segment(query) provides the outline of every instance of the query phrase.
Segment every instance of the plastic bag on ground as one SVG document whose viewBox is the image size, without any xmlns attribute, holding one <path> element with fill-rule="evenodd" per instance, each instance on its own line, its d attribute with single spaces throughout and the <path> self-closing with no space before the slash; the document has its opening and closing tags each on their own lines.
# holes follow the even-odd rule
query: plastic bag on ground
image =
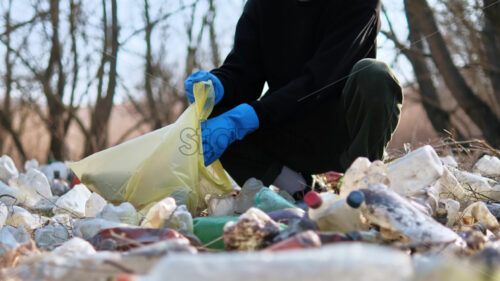
<svg viewBox="0 0 500 281">
<path fill-rule="evenodd" d="M 182 280 L 227 281 L 251 281 L 255 280 L 264 281 L 332 280 L 347 280 L 400 281 L 411 280 L 413 273 L 410 257 L 402 252 L 387 247 L 358 243 L 340 243 L 334 245 L 330 245 L 317 249 L 308 249 L 294 250 L 272 253 L 263 251 L 244 254 L 238 253 L 222 253 L 198 255 L 181 254 L 177 255 L 168 255 L 156 265 L 148 275 L 141 277 L 138 281 L 163 281 L 168 276 L 168 281 Z"/>
<path fill-rule="evenodd" d="M 207 206 L 204 201 L 206 194 L 226 194 L 233 191 L 230 181 L 218 160 L 206 168 L 204 164 L 201 142 L 200 122 L 205 121 L 213 109 L 214 101 L 214 94 L 212 83 L 208 81 L 195 84 L 194 88 L 195 102 L 188 107 L 175 123 L 119 145 L 97 153 L 70 165 L 78 178 L 92 190 L 100 194 L 107 200 L 113 203 L 131 202 L 138 210 L 162 199 L 179 189 L 186 189 L 190 191 L 185 202 L 190 212 L 196 215 Z"/>
</svg>

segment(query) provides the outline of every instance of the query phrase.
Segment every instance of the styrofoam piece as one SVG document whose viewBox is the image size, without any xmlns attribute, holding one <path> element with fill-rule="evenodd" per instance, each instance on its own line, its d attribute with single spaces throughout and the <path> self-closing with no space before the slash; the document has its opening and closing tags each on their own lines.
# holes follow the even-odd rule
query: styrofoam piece
<svg viewBox="0 0 500 281">
<path fill-rule="evenodd" d="M 52 194 L 49 183 L 47 179 L 44 174 L 39 171 L 35 169 L 31 169 L 25 174 L 20 174 L 16 182 L 16 185 L 19 191 L 17 197 L 18 200 L 23 203 L 27 206 L 32 208 L 39 200 L 52 197 Z"/>
<path fill-rule="evenodd" d="M 85 217 L 94 217 L 107 205 L 107 201 L 101 196 L 97 193 L 93 192 L 90 197 L 87 201 L 85 205 Z"/>
<path fill-rule="evenodd" d="M 19 174 L 19 173 L 12 159 L 7 155 L 4 155 L 0 157 L 0 180 L 4 182 L 5 183 L 9 183 L 9 181 L 17 178 Z"/>
<path fill-rule="evenodd" d="M 387 166 L 390 182 L 390 187 L 401 195 L 413 195 L 419 192 L 423 188 L 434 185 L 440 178 L 444 171 L 442 163 L 434 149 L 431 146 L 427 145 L 413 151 L 393 162 Z"/>
<path fill-rule="evenodd" d="M 500 177 L 500 159 L 494 156 L 486 155 L 485 155 L 479 159 L 475 164 L 473 167 L 473 172 L 481 174 L 482 176 L 496 178 Z"/>
<path fill-rule="evenodd" d="M 413 272 L 410 256 L 400 251 L 387 247 L 363 243 L 340 243 L 315 249 L 292 250 L 274 253 L 262 251 L 243 254 L 235 252 L 197 255 L 186 254 L 168 255 L 164 258 L 145 276 L 139 277 L 139 281 L 163 281 L 167 275 L 170 281 L 183 280 L 226 281 L 251 281 L 255 280 L 264 281 L 330 280 L 333 278 L 341 280 L 400 281 L 412 280 Z"/>
<path fill-rule="evenodd" d="M 102 218 L 106 220 L 112 221 L 134 225 L 138 225 L 140 219 L 139 215 L 132 204 L 128 202 L 125 202 L 117 206 L 112 205 L 114 204 L 107 204 L 101 211 L 97 216 L 98 218 Z"/>
<path fill-rule="evenodd" d="M 53 210 L 54 214 L 67 213 L 74 217 L 84 217 L 85 215 L 86 202 L 91 197 L 91 192 L 83 184 L 79 184 L 74 186 L 71 190 L 62 196 L 56 201 L 56 205 Z"/>
</svg>

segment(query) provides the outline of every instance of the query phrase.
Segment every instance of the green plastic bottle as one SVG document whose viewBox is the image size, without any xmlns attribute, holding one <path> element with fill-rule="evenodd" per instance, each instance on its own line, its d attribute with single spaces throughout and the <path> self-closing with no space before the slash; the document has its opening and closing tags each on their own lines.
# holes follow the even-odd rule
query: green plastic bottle
<svg viewBox="0 0 500 281">
<path fill-rule="evenodd" d="M 194 234 L 199 238 L 203 245 L 207 244 L 223 236 L 223 229 L 225 224 L 230 221 L 234 221 L 238 220 L 238 217 L 228 216 L 213 216 L 211 217 L 198 217 L 193 219 Z M 221 238 L 220 240 L 207 246 L 207 248 L 214 249 L 224 249 L 224 243 Z"/>
</svg>

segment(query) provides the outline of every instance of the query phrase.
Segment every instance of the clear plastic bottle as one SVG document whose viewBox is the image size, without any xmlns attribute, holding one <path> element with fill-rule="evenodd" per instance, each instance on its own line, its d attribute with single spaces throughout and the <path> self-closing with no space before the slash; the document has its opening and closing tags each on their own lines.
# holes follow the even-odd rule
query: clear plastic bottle
<svg viewBox="0 0 500 281">
<path fill-rule="evenodd" d="M 262 182 L 254 178 L 251 178 L 246 181 L 241 190 L 239 194 L 236 198 L 234 204 L 234 212 L 237 214 L 243 214 L 255 204 L 255 196 L 264 186 Z"/>
<path fill-rule="evenodd" d="M 314 191 L 310 191 L 306 195 L 304 199 L 309 208 L 309 217 L 317 223 L 320 230 L 323 231 L 333 231 L 345 233 L 355 230 L 367 230 L 368 226 L 365 224 L 360 211 L 351 207 L 350 204 L 360 204 L 363 202 L 363 198 L 358 199 L 356 198 L 350 198 L 354 201 L 349 204 L 346 201 L 335 194 L 330 192 L 318 193 Z"/>
</svg>

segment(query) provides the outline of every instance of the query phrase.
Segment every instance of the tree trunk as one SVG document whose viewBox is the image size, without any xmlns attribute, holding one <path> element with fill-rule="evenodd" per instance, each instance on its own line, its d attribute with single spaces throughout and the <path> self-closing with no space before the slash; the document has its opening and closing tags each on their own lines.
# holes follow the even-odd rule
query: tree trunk
<svg viewBox="0 0 500 281">
<path fill-rule="evenodd" d="M 151 34 L 154 26 L 151 22 L 150 18 L 149 9 L 149 0 L 144 0 L 145 16 L 146 23 L 145 36 L 146 49 L 145 64 L 145 70 L 144 75 L 146 96 L 149 109 L 150 119 L 153 129 L 157 129 L 162 127 L 162 123 L 159 117 L 153 92 L 151 81 L 153 75 L 152 58 L 152 53 Z"/>
<path fill-rule="evenodd" d="M 119 45 L 118 40 L 119 31 L 117 9 L 117 0 L 111 0 L 111 36 L 110 41 L 111 49 L 110 53 L 107 53 L 107 48 L 103 48 L 103 56 L 106 56 L 109 63 L 108 83 L 105 97 L 100 94 L 98 95 L 91 120 L 90 141 L 86 143 L 85 156 L 108 147 L 108 127 L 116 88 L 117 68 L 117 58 Z M 105 30 L 104 46 L 107 46 L 107 38 Z M 106 18 L 106 10 L 105 6 L 103 8 L 104 16 L 102 17 Z M 104 29 L 108 29 L 107 22 L 103 27 Z M 105 4 L 105 0 L 102 1 L 104 6 Z M 103 71 L 101 68 L 99 71 Z"/>
<path fill-rule="evenodd" d="M 489 66 L 487 70 L 492 86 L 497 105 L 500 105 L 500 4 L 493 0 L 483 0 L 484 16 L 484 24 L 482 32 L 482 39 Z"/>
<path fill-rule="evenodd" d="M 409 34 L 408 38 L 411 43 L 411 51 L 403 49 L 403 52 L 412 64 L 419 87 L 420 95 L 422 99 L 422 104 L 432 125 L 436 131 L 440 134 L 445 130 L 451 130 L 450 114 L 443 109 L 436 89 L 432 80 L 432 74 L 428 67 L 425 57 L 421 55 L 424 51 L 422 40 L 422 33 L 415 17 L 415 11 L 410 10 L 408 5 L 406 5 L 405 9 L 409 30 Z"/>
<path fill-rule="evenodd" d="M 461 107 L 471 119 L 481 130 L 486 141 L 493 145 L 500 146 L 500 121 L 489 106 L 475 95 L 471 88 L 467 84 L 459 69 L 455 66 L 443 37 L 434 18 L 433 12 L 430 8 L 426 0 L 405 0 L 405 4 L 411 11 L 419 11 L 416 15 L 423 34 L 425 35 L 435 64 L 441 74 L 446 85 Z"/>
</svg>

